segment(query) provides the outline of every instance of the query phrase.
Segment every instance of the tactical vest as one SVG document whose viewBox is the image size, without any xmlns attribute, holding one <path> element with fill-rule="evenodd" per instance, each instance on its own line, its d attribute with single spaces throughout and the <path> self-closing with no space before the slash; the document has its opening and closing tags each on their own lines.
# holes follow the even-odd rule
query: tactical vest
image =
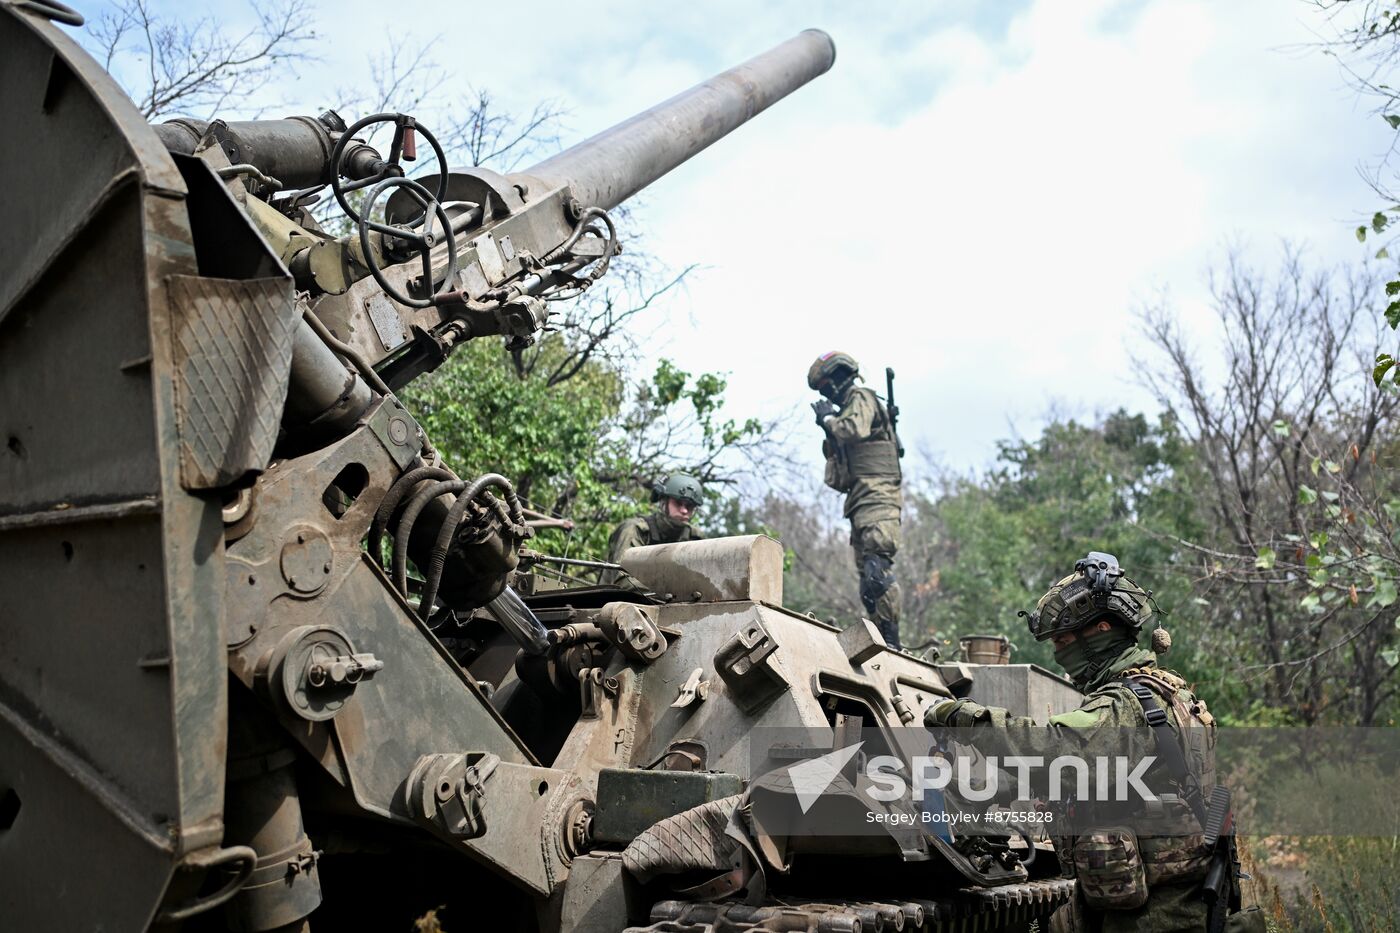
<svg viewBox="0 0 1400 933">
<path fill-rule="evenodd" d="M 1146 903 L 1151 887 L 1164 884 L 1194 883 L 1203 878 L 1210 864 L 1212 850 L 1206 845 L 1198 815 L 1182 798 L 1163 808 L 1155 834 L 1152 819 L 1135 819 L 1136 829 L 1118 825 L 1105 825 L 1073 839 L 1069 851 L 1060 855 L 1062 864 L 1076 875 L 1085 905 L 1098 910 L 1132 910 Z M 1186 689 L 1185 681 L 1173 673 L 1153 667 L 1125 669 L 1119 678 L 1139 689 L 1146 687 L 1154 696 L 1138 698 L 1151 725 L 1151 706 L 1163 713 L 1156 700 L 1165 697 L 1177 721 L 1172 740 L 1177 742 L 1192 773 L 1198 777 L 1199 789 L 1208 795 L 1215 784 L 1214 759 L 1215 733 L 1214 720 L 1204 703 Z M 1181 796 L 1187 793 L 1167 766 L 1167 775 Z"/>
<path fill-rule="evenodd" d="M 647 528 L 648 538 L 647 544 L 675 543 L 697 539 L 702 536 L 691 524 L 683 525 L 677 537 L 672 540 L 665 540 L 663 536 L 665 532 L 660 522 L 661 516 L 654 511 L 642 516 Z"/>
<path fill-rule="evenodd" d="M 836 456 L 840 468 L 837 474 L 842 483 L 837 488 L 847 493 L 857 480 L 884 479 L 899 483 L 902 479 L 902 472 L 898 450 L 898 441 L 890 424 L 887 410 L 884 404 L 880 402 L 872 427 L 871 437 L 863 440 L 842 442 L 837 445 Z"/>
<path fill-rule="evenodd" d="M 1171 706 L 1177 725 L 1177 737 L 1192 772 L 1199 775 L 1199 783 L 1206 794 L 1215 786 L 1214 753 L 1216 741 L 1215 721 L 1204 702 L 1187 690 L 1185 681 L 1174 673 L 1153 667 L 1126 669 L 1120 676 L 1125 679 L 1151 687 L 1161 697 L 1166 697 Z"/>
</svg>

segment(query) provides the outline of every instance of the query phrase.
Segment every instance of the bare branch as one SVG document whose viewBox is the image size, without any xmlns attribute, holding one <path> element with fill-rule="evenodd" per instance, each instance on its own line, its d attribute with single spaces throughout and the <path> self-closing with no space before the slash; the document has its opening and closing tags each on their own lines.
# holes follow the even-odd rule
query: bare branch
<svg viewBox="0 0 1400 933">
<path fill-rule="evenodd" d="M 112 9 L 100 16 L 89 34 L 92 50 L 122 82 L 148 120 L 177 115 L 211 119 L 228 102 L 236 99 L 255 114 L 268 104 L 261 93 L 276 79 L 293 73 L 297 64 L 312 59 L 309 46 L 316 36 L 311 24 L 313 13 L 306 0 L 251 0 L 249 8 L 255 22 L 240 34 L 231 34 L 211 15 L 185 21 L 155 13 L 145 0 L 116 0 Z M 248 107 L 255 99 L 261 106 Z"/>
</svg>

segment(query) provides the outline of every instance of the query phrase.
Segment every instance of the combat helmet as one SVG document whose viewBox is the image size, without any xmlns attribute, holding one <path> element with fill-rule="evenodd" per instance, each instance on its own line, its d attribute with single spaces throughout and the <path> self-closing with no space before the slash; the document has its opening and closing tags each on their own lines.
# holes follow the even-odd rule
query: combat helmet
<svg viewBox="0 0 1400 933">
<path fill-rule="evenodd" d="M 810 389 L 817 390 L 824 383 L 829 382 L 839 387 L 859 374 L 859 365 L 853 357 L 843 351 L 829 351 L 816 359 L 809 368 L 807 380 Z"/>
<path fill-rule="evenodd" d="M 1153 614 L 1150 593 L 1135 584 L 1124 575 L 1115 556 L 1101 552 L 1092 552 L 1076 562 L 1074 572 L 1057 582 L 1038 602 L 1035 610 L 1027 615 L 1029 631 L 1040 642 L 1056 634 L 1076 631 L 1097 621 L 1108 620 L 1125 626 L 1136 636 Z"/>
<path fill-rule="evenodd" d="M 677 472 L 657 481 L 652 488 L 652 501 L 659 501 L 666 498 L 670 498 L 690 503 L 694 507 L 698 507 L 703 501 L 703 488 L 699 479 L 691 475 Z"/>
</svg>

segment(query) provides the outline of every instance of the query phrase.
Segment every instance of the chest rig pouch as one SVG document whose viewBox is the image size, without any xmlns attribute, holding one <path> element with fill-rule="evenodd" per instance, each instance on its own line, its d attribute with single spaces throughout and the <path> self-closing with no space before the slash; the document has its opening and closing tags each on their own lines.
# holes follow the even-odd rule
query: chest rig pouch
<svg viewBox="0 0 1400 933">
<path fill-rule="evenodd" d="M 1203 830 L 1208 819 L 1201 788 L 1214 786 L 1213 755 L 1214 736 L 1213 719 L 1201 701 L 1183 695 L 1184 682 L 1171 673 L 1154 669 L 1127 670 L 1121 682 L 1139 702 L 1153 737 L 1157 758 L 1178 793 L 1175 800 L 1167 797 L 1158 815 L 1144 818 L 1138 827 L 1112 826 L 1094 830 L 1076 839 L 1070 855 L 1085 905 L 1097 910 L 1131 910 L 1143 905 L 1152 886 L 1197 881 L 1206 875 L 1214 851 Z M 1168 698 L 1180 729 L 1180 739 L 1152 686 Z"/>
<path fill-rule="evenodd" d="M 1073 844 L 1072 859 L 1080 893 L 1088 907 L 1100 910 L 1130 910 L 1140 907 L 1146 902 L 1149 890 L 1144 863 L 1136 834 L 1131 828 L 1119 826 L 1095 830 L 1078 837 Z"/>
</svg>

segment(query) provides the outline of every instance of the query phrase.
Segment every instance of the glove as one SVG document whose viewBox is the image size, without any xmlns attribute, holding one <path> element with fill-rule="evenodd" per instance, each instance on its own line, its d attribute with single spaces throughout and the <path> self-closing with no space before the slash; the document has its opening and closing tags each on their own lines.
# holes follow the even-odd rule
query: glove
<svg viewBox="0 0 1400 933">
<path fill-rule="evenodd" d="M 946 726 L 950 725 L 959 708 L 966 701 L 949 699 L 939 702 L 925 711 L 925 726 Z"/>
<path fill-rule="evenodd" d="M 837 413 L 837 408 L 832 402 L 826 399 L 821 399 L 812 403 L 812 408 L 815 414 L 817 426 L 823 426 L 826 418 L 833 416 Z"/>
</svg>

